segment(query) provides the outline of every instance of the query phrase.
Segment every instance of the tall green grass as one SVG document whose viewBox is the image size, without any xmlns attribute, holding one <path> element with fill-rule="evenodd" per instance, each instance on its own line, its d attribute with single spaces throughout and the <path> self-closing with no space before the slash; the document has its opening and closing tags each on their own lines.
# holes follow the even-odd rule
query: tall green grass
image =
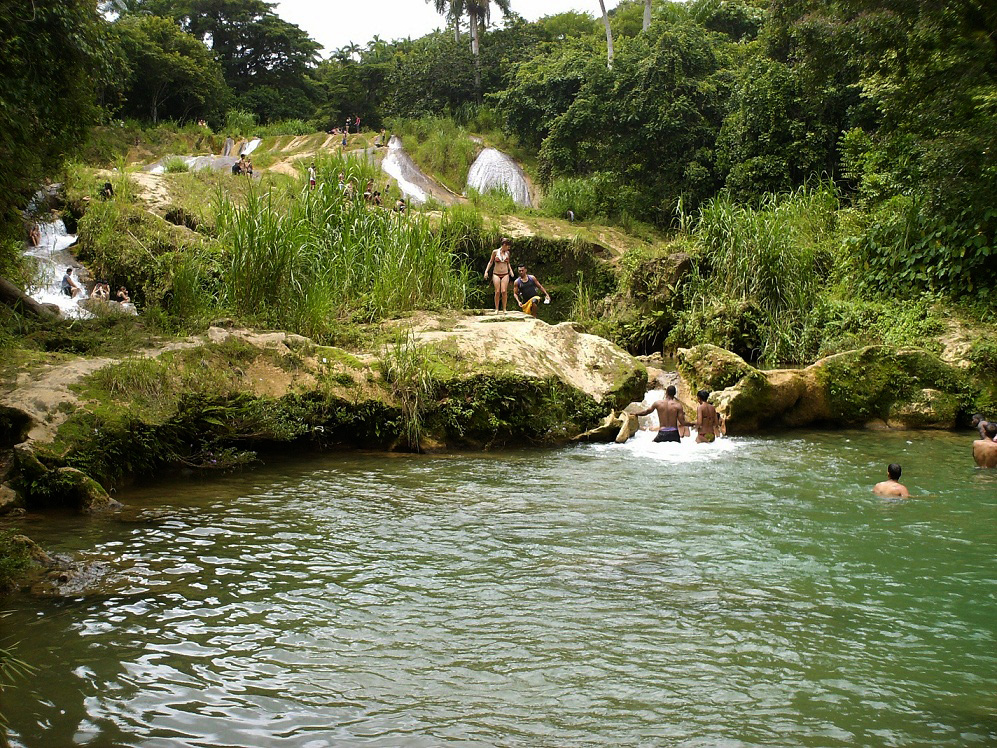
<svg viewBox="0 0 997 748">
<path fill-rule="evenodd" d="M 763 362 L 800 361 L 810 356 L 819 337 L 820 314 L 815 313 L 829 282 L 834 260 L 833 247 L 836 225 L 837 194 L 830 185 L 821 185 L 816 188 L 801 188 L 793 193 L 768 196 L 758 208 L 747 207 L 723 198 L 712 199 L 701 210 L 692 233 L 700 247 L 700 272 L 693 275 L 687 286 L 687 305 L 709 319 L 711 309 L 719 311 L 732 305 L 751 310 L 756 319 L 759 347 L 758 356 Z"/>
<path fill-rule="evenodd" d="M 451 247 L 433 231 L 425 218 L 418 215 L 402 216 L 389 211 L 369 207 L 362 198 L 363 184 L 375 173 L 375 167 L 365 160 L 333 157 L 318 162 L 319 184 L 316 190 L 303 189 L 297 200 L 276 202 L 272 196 L 251 190 L 243 207 L 223 200 L 218 209 L 218 235 L 227 249 L 221 268 L 221 303 L 235 312 L 264 323 L 321 337 L 335 320 L 347 318 L 365 322 L 416 309 L 464 307 L 469 289 L 469 271 L 460 265 Z M 338 172 L 357 180 L 352 197 L 338 187 Z"/>
</svg>

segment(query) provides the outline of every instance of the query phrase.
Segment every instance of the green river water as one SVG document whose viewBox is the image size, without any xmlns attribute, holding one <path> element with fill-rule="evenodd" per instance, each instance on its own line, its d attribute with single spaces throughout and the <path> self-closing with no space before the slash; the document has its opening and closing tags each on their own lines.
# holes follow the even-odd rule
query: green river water
<svg viewBox="0 0 997 748">
<path fill-rule="evenodd" d="M 628 444 L 436 456 L 333 453 L 286 461 L 208 481 L 178 481 L 120 495 L 135 510 L 118 518 L 27 517 L 17 524 L 52 552 L 76 552 L 109 565 L 100 593 L 72 599 L 13 598 L 5 602 L 3 636 L 38 672 L 2 696 L 13 746 L 605 746 L 997 746 L 997 473 L 973 467 L 969 434 L 800 432 L 785 436 L 723 440 L 715 445 L 652 445 L 645 434 Z M 900 462 L 914 500 L 894 503 L 869 492 L 891 460 Z"/>
</svg>

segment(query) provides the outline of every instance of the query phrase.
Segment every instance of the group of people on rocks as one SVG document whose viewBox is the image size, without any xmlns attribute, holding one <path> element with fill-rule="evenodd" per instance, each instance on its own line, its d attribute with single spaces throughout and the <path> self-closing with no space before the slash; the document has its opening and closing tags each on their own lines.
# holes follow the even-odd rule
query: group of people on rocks
<svg viewBox="0 0 997 748">
<path fill-rule="evenodd" d="M 507 311 L 508 291 L 511 281 L 513 286 L 513 294 L 519 308 L 525 313 L 537 318 L 542 295 L 544 304 L 550 304 L 550 295 L 536 277 L 529 273 L 525 264 L 517 265 L 518 277 L 514 276 L 511 255 L 511 239 L 503 237 L 500 247 L 492 251 L 484 273 L 484 279 L 492 282 L 494 289 L 494 298 L 495 312 Z"/>
<path fill-rule="evenodd" d="M 376 207 L 386 207 L 385 203 L 387 194 L 391 187 L 391 181 L 386 183 L 383 192 L 378 190 L 373 179 L 369 179 L 362 194 L 365 202 Z M 354 178 L 347 179 L 344 172 L 340 172 L 338 176 L 337 188 L 347 197 L 352 198 L 358 191 L 358 181 Z M 308 182 L 310 191 L 316 189 L 318 181 L 317 165 L 313 162 L 307 169 Z M 396 212 L 403 214 L 407 212 L 407 203 L 404 197 L 399 197 L 390 208 Z"/>
<path fill-rule="evenodd" d="M 125 286 L 120 286 L 118 290 L 112 293 L 109 283 L 105 280 L 99 280 L 94 284 L 91 294 L 91 298 L 117 302 L 123 304 L 131 303 L 130 295 Z M 75 298 L 83 293 L 83 288 L 79 281 L 73 277 L 74 267 L 68 267 L 60 283 L 61 293 L 71 298 Z"/>
<path fill-rule="evenodd" d="M 246 154 L 242 154 L 237 162 L 232 167 L 232 174 L 237 175 L 243 175 L 252 176 L 254 172 L 251 159 Z"/>
</svg>

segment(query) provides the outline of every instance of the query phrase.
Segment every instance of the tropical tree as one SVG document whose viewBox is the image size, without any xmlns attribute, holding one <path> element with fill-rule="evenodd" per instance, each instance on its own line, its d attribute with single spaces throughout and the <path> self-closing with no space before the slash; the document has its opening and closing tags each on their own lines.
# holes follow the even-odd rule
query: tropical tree
<svg viewBox="0 0 997 748">
<path fill-rule="evenodd" d="M 613 65 L 613 61 L 614 55 L 612 33 L 610 24 L 604 0 L 599 0 L 601 11 L 607 39 L 607 67 L 611 69 Z"/>
<path fill-rule="evenodd" d="M 459 41 L 459 20 L 464 14 L 468 15 L 470 28 L 472 53 L 474 57 L 475 77 L 475 86 L 479 102 L 481 98 L 481 71 L 480 40 L 482 28 L 490 21 L 491 0 L 433 0 L 437 12 L 455 21 L 455 39 Z M 511 12 L 510 0 L 494 0 L 496 5 L 505 15 Z"/>
<path fill-rule="evenodd" d="M 651 21 L 652 0 L 644 0 L 643 30 L 646 31 L 649 29 Z"/>
</svg>

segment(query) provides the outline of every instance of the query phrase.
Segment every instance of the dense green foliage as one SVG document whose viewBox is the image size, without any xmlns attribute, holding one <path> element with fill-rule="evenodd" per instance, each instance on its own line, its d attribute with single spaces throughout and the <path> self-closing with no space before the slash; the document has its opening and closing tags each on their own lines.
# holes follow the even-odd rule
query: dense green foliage
<svg viewBox="0 0 997 748">
<path fill-rule="evenodd" d="M 53 173 L 65 157 L 80 144 L 97 115 L 96 84 L 106 60 L 105 28 L 92 2 L 87 0 L 36 0 L 30 3 L 2 3 L 0 9 L 0 133 L 0 240 L 20 230 L 17 211 L 25 206 L 31 193 L 45 177 Z"/>
</svg>

